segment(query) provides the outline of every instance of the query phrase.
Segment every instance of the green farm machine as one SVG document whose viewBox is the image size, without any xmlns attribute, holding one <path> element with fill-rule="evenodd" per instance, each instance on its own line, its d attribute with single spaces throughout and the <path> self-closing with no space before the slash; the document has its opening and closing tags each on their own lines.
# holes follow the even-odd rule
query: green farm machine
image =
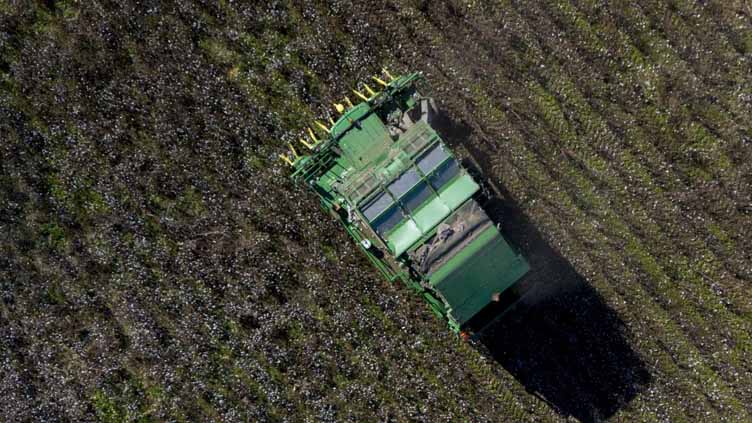
<svg viewBox="0 0 752 423">
<path fill-rule="evenodd" d="M 328 125 L 318 121 L 300 142 L 308 154 L 300 154 L 291 144 L 290 151 L 280 157 L 294 168 L 292 178 L 315 192 L 324 208 L 340 221 L 371 262 L 390 281 L 400 280 L 424 298 L 436 314 L 447 321 L 450 328 L 464 337 L 471 336 L 470 321 L 483 310 L 497 302 L 530 270 L 527 261 L 511 247 L 477 201 L 481 186 L 460 163 L 432 126 L 437 114 L 433 99 L 421 95 L 418 87 L 424 78 L 419 72 L 394 78 L 384 69 L 384 78 L 372 77 L 379 87 L 376 91 L 364 83 L 364 92 L 352 90 L 360 101 L 355 104 L 345 97 L 345 103 L 333 105 L 341 116 L 335 121 L 331 118 Z"/>
</svg>

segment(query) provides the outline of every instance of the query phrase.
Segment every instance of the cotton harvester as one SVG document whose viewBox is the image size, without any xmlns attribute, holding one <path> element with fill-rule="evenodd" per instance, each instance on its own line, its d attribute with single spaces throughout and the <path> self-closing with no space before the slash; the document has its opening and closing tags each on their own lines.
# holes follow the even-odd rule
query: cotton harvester
<svg viewBox="0 0 752 423">
<path fill-rule="evenodd" d="M 395 78 L 384 69 L 384 78 L 372 77 L 379 86 L 377 91 L 365 84 L 363 91 L 353 90 L 360 102 L 353 103 L 346 96 L 343 104 L 333 105 L 340 115 L 338 120 L 329 119 L 329 125 L 316 120 L 313 129 L 309 127 L 298 151 L 292 146 L 282 159 L 294 168 L 292 179 L 310 188 L 319 198 L 322 206 L 339 220 L 375 267 L 390 281 L 400 280 L 424 298 L 436 314 L 447 321 L 450 329 L 467 337 L 471 319 L 499 299 L 528 272 L 529 266 L 526 260 L 511 247 L 476 199 L 482 187 L 461 164 L 431 125 L 438 114 L 433 99 L 420 94 L 417 87 L 423 78 L 419 72 Z"/>
</svg>

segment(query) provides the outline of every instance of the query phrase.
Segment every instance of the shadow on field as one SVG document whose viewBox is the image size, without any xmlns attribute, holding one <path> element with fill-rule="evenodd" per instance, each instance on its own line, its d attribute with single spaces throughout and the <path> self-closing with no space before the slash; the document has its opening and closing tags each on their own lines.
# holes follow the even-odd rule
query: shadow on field
<svg viewBox="0 0 752 423">
<path fill-rule="evenodd" d="M 650 376 L 642 361 L 623 336 L 624 324 L 619 317 L 577 271 L 546 242 L 534 226 L 528 222 L 516 205 L 505 194 L 505 200 L 492 199 L 487 206 L 491 218 L 501 222 L 504 233 L 513 244 L 519 246 L 531 265 L 531 273 L 519 284 L 524 297 L 508 314 L 486 329 L 481 340 L 494 358 L 523 384 L 529 392 L 536 394 L 562 414 L 569 415 L 587 423 L 607 419 L 629 402 L 650 382 Z"/>
<path fill-rule="evenodd" d="M 624 323 L 582 276 L 544 240 L 539 231 L 526 218 L 504 187 L 494 184 L 500 199 L 493 195 L 484 206 L 490 217 L 501 224 L 505 237 L 521 250 L 530 263 L 531 271 L 515 288 L 525 296 L 507 314 L 485 329 L 480 340 L 494 359 L 523 384 L 528 391 L 545 401 L 560 413 L 587 422 L 597 422 L 608 418 L 633 399 L 650 381 L 650 375 L 641 359 L 633 350 L 623 335 Z M 467 147 L 471 144 L 462 139 L 470 134 L 469 128 L 449 127 L 441 131 L 448 139 Z M 480 150 L 471 150 L 473 157 L 481 162 L 467 167 L 488 167 L 483 161 L 488 153 Z"/>
</svg>

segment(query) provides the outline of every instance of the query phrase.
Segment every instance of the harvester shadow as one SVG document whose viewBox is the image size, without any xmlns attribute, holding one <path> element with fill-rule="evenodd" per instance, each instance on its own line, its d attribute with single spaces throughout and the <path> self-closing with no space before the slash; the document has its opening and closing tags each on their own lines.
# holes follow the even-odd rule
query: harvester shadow
<svg viewBox="0 0 752 423">
<path fill-rule="evenodd" d="M 607 305 L 601 296 L 573 266 L 552 247 L 523 213 L 504 186 L 494 183 L 489 185 L 490 194 L 484 207 L 492 220 L 499 223 L 505 236 L 529 261 L 532 270 L 514 288 L 523 298 L 500 316 L 489 316 L 492 323 L 487 326 L 479 339 L 484 349 L 531 393 L 546 402 L 560 414 L 573 417 L 585 422 L 595 422 L 607 419 L 627 404 L 651 382 L 651 376 L 639 355 L 632 349 L 624 335 L 625 325 L 616 312 Z M 454 124 L 440 117 L 438 126 L 440 131 L 453 146 L 461 146 L 469 151 L 474 160 L 464 161 L 467 167 L 491 176 L 485 153 L 473 147 L 470 141 L 472 131 L 468 126 Z"/>
<path fill-rule="evenodd" d="M 485 330 L 480 340 L 494 358 L 499 363 L 532 393 L 547 402 L 560 413 L 587 422 L 595 422 L 607 419 L 628 403 L 650 383 L 651 377 L 639 355 L 633 350 L 624 336 L 625 326 L 623 321 L 604 301 L 599 293 L 559 254 L 544 240 L 536 228 L 528 221 L 509 196 L 502 200 L 490 199 L 487 209 L 492 218 L 500 222 L 505 236 L 515 245 L 519 247 L 530 263 L 531 271 L 518 287 L 523 296 L 513 309 Z"/>
</svg>

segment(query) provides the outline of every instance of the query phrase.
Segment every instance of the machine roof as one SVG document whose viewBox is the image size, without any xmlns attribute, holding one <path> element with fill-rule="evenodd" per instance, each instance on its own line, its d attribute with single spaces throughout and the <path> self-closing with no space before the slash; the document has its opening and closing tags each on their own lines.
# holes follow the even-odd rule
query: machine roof
<svg viewBox="0 0 752 423">
<path fill-rule="evenodd" d="M 336 189 L 353 204 L 357 205 L 367 198 L 374 198 L 373 192 L 386 192 L 379 187 L 386 187 L 395 198 L 399 198 L 409 191 L 414 193 L 420 184 L 430 184 L 415 172 L 414 178 L 404 182 L 404 187 L 400 188 L 400 180 L 405 178 L 416 165 L 422 173 L 428 174 L 438 168 L 441 163 L 452 159 L 439 142 L 440 138 L 427 122 L 418 121 L 396 140 L 392 141 L 387 129 L 375 113 L 357 113 L 353 117 L 346 114 L 345 118 L 360 119 L 357 125 L 351 123 L 341 129 L 342 119 L 336 124 L 333 133 L 341 137 L 339 143 L 343 154 L 338 160 L 342 169 L 339 175 Z M 382 235 L 390 252 L 397 257 L 428 236 L 440 222 L 472 196 L 480 187 L 462 170 L 457 176 L 443 182 L 441 187 L 436 187 L 436 194 L 430 193 L 421 198 L 416 207 L 400 213 L 394 217 L 394 228 Z M 381 201 L 380 197 L 392 198 L 390 195 L 375 194 L 376 202 L 381 203 L 380 211 L 384 211 L 392 203 Z M 437 145 L 442 154 L 431 154 Z M 426 158 L 425 163 L 416 163 L 418 157 Z M 375 216 L 366 216 L 370 221 Z"/>
<path fill-rule="evenodd" d="M 365 131 L 354 127 L 345 133 L 340 142 L 340 147 L 345 155 L 342 165 L 347 168 L 342 176 L 338 189 L 352 204 L 357 204 L 372 192 L 377 187 L 385 184 L 392 180 L 412 164 L 411 159 L 426 146 L 439 138 L 435 131 L 426 122 L 418 122 L 394 142 L 389 136 L 387 130 L 377 115 L 373 114 L 366 119 L 367 125 L 361 124 L 362 128 L 370 127 L 372 131 L 378 129 L 384 131 L 372 142 Z"/>
</svg>

